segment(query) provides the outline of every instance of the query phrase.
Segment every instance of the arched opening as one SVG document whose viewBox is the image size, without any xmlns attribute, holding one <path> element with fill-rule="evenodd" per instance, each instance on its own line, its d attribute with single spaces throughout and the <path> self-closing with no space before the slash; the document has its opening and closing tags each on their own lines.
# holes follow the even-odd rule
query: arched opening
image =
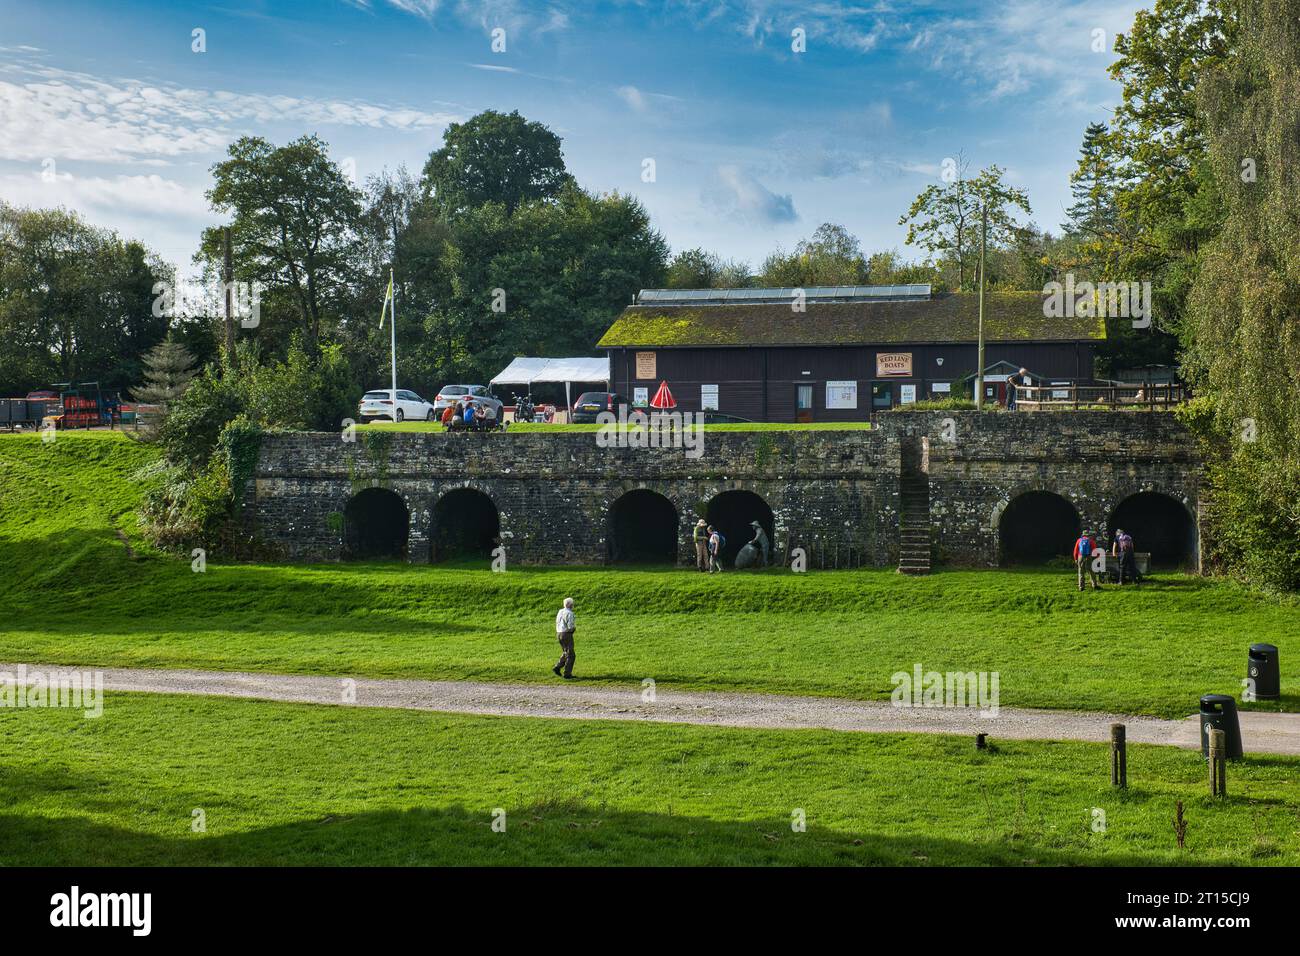
<svg viewBox="0 0 1300 956">
<path fill-rule="evenodd" d="M 436 561 L 471 557 L 488 559 L 499 541 L 500 527 L 498 511 L 491 498 L 482 492 L 469 488 L 458 488 L 445 493 L 437 502 L 433 510 L 431 537 L 431 560 Z"/>
<path fill-rule="evenodd" d="M 613 562 L 671 564 L 676 563 L 677 551 L 678 519 L 677 510 L 664 495 L 645 489 L 637 489 L 626 492 L 614 502 L 611 511 L 610 557 Z"/>
<path fill-rule="evenodd" d="M 755 534 L 750 522 L 757 521 L 767 534 L 773 549 L 775 549 L 774 518 L 770 508 L 759 494 L 745 490 L 732 490 L 718 494 L 708 502 L 705 518 L 708 523 L 720 530 L 726 540 L 722 555 L 724 566 L 733 567 L 735 558 L 743 546 L 753 538 Z"/>
<path fill-rule="evenodd" d="M 1170 568 L 1186 566 L 1195 552 L 1195 524 L 1186 507 L 1179 501 L 1163 493 L 1147 491 L 1132 495 L 1122 501 L 1112 512 L 1108 530 L 1111 542 L 1120 528 L 1134 538 L 1134 551 L 1151 553 L 1151 565 Z"/>
<path fill-rule="evenodd" d="M 1079 516 L 1073 505 L 1059 494 L 1043 491 L 1030 491 L 1016 497 L 1005 508 L 999 522 L 999 564 L 1013 564 L 1042 563 L 1056 556 L 1069 556 L 1081 529 Z"/>
<path fill-rule="evenodd" d="M 382 488 L 366 488 L 355 495 L 348 503 L 344 512 L 344 558 L 353 559 L 400 558 L 406 555 L 409 524 L 409 513 L 401 497 L 393 491 Z"/>
</svg>

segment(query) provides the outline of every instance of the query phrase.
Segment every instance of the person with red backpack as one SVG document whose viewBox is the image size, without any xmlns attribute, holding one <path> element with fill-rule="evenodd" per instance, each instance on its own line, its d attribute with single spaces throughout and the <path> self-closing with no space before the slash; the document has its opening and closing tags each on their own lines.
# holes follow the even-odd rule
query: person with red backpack
<svg viewBox="0 0 1300 956">
<path fill-rule="evenodd" d="M 1090 531 L 1085 529 L 1074 544 L 1073 555 L 1076 564 L 1078 589 L 1081 593 L 1084 589 L 1084 581 L 1086 573 L 1094 590 L 1101 589 L 1098 579 L 1098 575 L 1092 566 L 1092 561 L 1095 542 Z"/>
</svg>

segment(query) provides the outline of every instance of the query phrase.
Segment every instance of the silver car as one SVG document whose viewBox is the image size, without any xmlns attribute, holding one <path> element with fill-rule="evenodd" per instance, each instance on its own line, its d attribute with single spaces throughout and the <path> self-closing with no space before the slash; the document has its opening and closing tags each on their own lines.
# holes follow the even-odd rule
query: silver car
<svg viewBox="0 0 1300 956">
<path fill-rule="evenodd" d="M 487 386 L 478 385 L 454 384 L 447 385 L 440 389 L 434 401 L 434 407 L 439 416 L 448 405 L 455 404 L 468 395 L 471 401 L 477 406 L 491 408 L 497 419 L 501 420 L 503 402 L 491 395 Z"/>
</svg>

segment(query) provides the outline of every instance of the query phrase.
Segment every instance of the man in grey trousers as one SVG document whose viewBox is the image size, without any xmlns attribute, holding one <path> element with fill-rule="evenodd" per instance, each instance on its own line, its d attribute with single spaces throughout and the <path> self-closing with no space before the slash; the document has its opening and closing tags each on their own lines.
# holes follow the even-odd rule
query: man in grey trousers
<svg viewBox="0 0 1300 956">
<path fill-rule="evenodd" d="M 574 635 L 576 624 L 573 608 L 574 600 L 570 597 L 564 599 L 563 606 L 558 613 L 556 619 L 556 626 L 557 638 L 562 650 L 562 655 L 553 669 L 554 673 L 567 679 L 573 679 L 572 671 L 576 656 L 574 648 Z"/>
</svg>

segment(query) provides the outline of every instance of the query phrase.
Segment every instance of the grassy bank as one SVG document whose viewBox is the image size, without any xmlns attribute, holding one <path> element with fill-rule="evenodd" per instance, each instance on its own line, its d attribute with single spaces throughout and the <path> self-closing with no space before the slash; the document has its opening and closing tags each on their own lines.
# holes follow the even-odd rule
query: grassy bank
<svg viewBox="0 0 1300 956">
<path fill-rule="evenodd" d="M 1218 802 L 1205 795 L 1204 765 L 1198 754 L 1162 747 L 1130 747 L 1130 790 L 1110 789 L 1104 745 L 995 741 L 993 751 L 977 752 L 966 739 L 457 716 L 201 698 L 110 694 L 98 720 L 67 710 L 1 710 L 0 865 L 273 864 L 536 864 L 639 865 L 834 864 L 946 865 L 1161 864 L 1300 864 L 1295 822 L 1300 808 L 1295 759 L 1252 757 L 1230 768 L 1230 797 Z M 1177 850 L 1170 820 L 1181 798 L 1189 822 L 1186 850 Z M 505 810 L 505 833 L 490 827 L 497 809 Z M 806 816 L 806 833 L 792 830 L 796 809 Z M 1095 808 L 1105 813 L 1105 832 L 1094 832 Z M 194 831 L 195 810 L 201 810 L 205 831 Z"/>
<path fill-rule="evenodd" d="M 107 666 L 183 667 L 402 677 L 548 682 L 556 653 L 552 620 L 563 596 L 574 596 L 579 610 L 578 671 L 584 681 L 637 687 L 645 677 L 672 687 L 888 698 L 892 674 L 920 663 L 928 670 L 999 671 L 1002 705 L 1089 709 L 1180 717 L 1192 712 L 1203 692 L 1239 694 L 1250 642 L 1277 643 L 1283 665 L 1283 701 L 1245 705 L 1257 709 L 1300 710 L 1300 685 L 1287 661 L 1300 659 L 1296 600 L 1261 596 L 1222 582 L 1169 574 L 1137 590 L 1074 591 L 1073 572 L 953 571 L 914 580 L 886 571 L 701 575 L 687 570 L 576 569 L 487 571 L 486 565 L 423 567 L 392 563 L 318 566 L 209 564 L 205 574 L 192 573 L 189 560 L 154 555 L 135 536 L 132 514 L 153 451 L 120 438 L 62 437 L 52 445 L 18 437 L 0 441 L 0 660 Z"/>
</svg>

